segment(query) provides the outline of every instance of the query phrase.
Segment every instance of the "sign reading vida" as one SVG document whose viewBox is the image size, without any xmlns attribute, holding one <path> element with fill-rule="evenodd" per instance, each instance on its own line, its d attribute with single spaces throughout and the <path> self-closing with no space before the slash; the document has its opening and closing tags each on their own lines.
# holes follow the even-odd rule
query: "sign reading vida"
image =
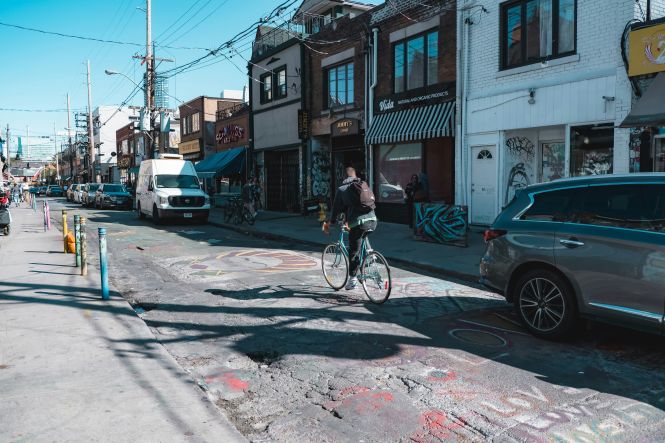
<svg viewBox="0 0 665 443">
<path fill-rule="evenodd" d="M 377 107 L 379 112 L 395 111 L 400 109 L 426 105 L 436 102 L 446 101 L 453 96 L 453 90 L 455 85 L 453 82 L 449 82 L 418 89 L 411 91 L 407 91 L 391 95 L 378 98 Z"/>
</svg>

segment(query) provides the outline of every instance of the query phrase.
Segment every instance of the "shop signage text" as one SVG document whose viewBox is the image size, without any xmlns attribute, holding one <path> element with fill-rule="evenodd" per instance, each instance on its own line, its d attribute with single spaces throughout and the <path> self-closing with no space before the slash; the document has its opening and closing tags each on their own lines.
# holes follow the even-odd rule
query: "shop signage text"
<svg viewBox="0 0 665 443">
<path fill-rule="evenodd" d="M 631 31 L 629 39 L 629 76 L 635 76 L 661 72 L 665 71 L 665 22 L 657 25 L 639 28 Z"/>
<path fill-rule="evenodd" d="M 308 139 L 309 135 L 310 128 L 309 119 L 309 115 L 307 111 L 303 110 L 298 110 L 298 114 L 297 118 L 298 122 L 298 134 L 299 138 L 303 140 Z"/>
<path fill-rule="evenodd" d="M 335 137 L 340 136 L 357 135 L 359 132 L 359 120 L 351 118 L 343 118 L 332 123 L 331 128 L 331 136 Z"/>
<path fill-rule="evenodd" d="M 424 105 L 434 102 L 446 101 L 453 96 L 453 92 L 455 84 L 450 82 L 419 90 L 421 93 L 417 91 L 408 91 L 378 98 L 377 107 L 379 112 L 383 112 Z"/>
<path fill-rule="evenodd" d="M 245 130 L 242 126 L 235 124 L 230 124 L 225 126 L 220 130 L 218 132 L 216 136 L 216 140 L 218 144 L 228 144 L 237 142 L 245 137 Z"/>
<path fill-rule="evenodd" d="M 179 154 L 183 155 L 187 154 L 196 153 L 200 153 L 201 149 L 200 148 L 199 140 L 191 140 L 193 141 L 183 142 L 179 144 Z"/>
</svg>

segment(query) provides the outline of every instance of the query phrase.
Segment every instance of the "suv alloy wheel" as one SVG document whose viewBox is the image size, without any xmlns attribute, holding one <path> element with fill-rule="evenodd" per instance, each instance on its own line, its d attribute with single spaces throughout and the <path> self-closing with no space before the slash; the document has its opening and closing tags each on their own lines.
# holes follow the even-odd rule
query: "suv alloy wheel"
<svg viewBox="0 0 665 443">
<path fill-rule="evenodd" d="M 574 331 L 578 323 L 576 300 L 572 290 L 567 282 L 557 274 L 547 269 L 534 269 L 521 276 L 514 287 L 513 298 L 515 308 L 522 322 L 532 334 L 545 339 L 557 340 L 569 338 Z"/>
</svg>

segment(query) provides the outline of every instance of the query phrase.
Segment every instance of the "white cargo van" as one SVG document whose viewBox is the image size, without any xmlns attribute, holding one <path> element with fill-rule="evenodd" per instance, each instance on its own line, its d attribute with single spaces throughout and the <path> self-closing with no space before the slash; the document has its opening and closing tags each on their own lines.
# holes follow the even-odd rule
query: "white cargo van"
<svg viewBox="0 0 665 443">
<path fill-rule="evenodd" d="M 163 219 L 173 219 L 196 220 L 202 222 L 207 222 L 210 209 L 210 199 L 201 188 L 198 177 L 193 164 L 189 161 L 183 160 L 182 155 L 172 154 L 160 154 L 159 159 L 145 160 L 141 162 L 136 188 L 136 208 L 140 218 L 150 215 L 156 223 Z"/>
</svg>

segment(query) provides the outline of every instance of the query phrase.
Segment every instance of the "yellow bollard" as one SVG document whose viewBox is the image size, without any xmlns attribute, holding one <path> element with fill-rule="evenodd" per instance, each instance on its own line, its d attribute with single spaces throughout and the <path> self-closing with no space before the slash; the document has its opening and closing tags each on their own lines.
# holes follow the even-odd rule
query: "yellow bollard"
<svg viewBox="0 0 665 443">
<path fill-rule="evenodd" d="M 319 222 L 323 222 L 326 221 L 327 216 L 326 215 L 327 209 L 327 205 L 324 203 L 320 203 L 319 206 L 320 208 L 318 216 Z"/>
<path fill-rule="evenodd" d="M 67 212 L 66 210 L 62 210 L 62 214 L 63 232 L 63 236 L 64 252 L 68 254 L 67 241 L 68 230 L 67 221 Z"/>
</svg>

